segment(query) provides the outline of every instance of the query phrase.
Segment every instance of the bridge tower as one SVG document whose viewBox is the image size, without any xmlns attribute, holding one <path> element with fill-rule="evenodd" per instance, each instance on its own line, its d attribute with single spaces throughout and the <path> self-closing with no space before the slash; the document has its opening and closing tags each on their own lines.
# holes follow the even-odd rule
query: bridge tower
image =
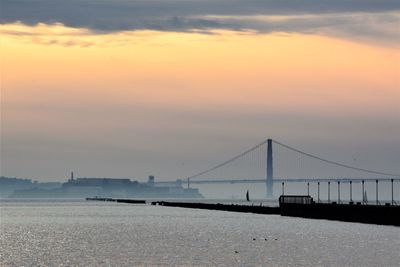
<svg viewBox="0 0 400 267">
<path fill-rule="evenodd" d="M 267 142 L 267 160 L 266 179 L 266 193 L 267 198 L 272 198 L 273 196 L 273 168 L 272 143 L 272 139 L 268 139 Z"/>
</svg>

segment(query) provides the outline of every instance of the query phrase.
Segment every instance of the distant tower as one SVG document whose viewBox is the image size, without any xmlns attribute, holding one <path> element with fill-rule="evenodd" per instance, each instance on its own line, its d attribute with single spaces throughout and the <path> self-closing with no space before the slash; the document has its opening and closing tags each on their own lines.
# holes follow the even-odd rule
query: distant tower
<svg viewBox="0 0 400 267">
<path fill-rule="evenodd" d="M 73 181 L 74 181 L 74 174 L 75 173 L 71 172 L 71 176 L 70 180 Z"/>
<path fill-rule="evenodd" d="M 152 175 L 148 177 L 148 185 L 150 186 L 154 186 L 155 179 L 153 175 Z"/>
<path fill-rule="evenodd" d="M 268 139 L 267 142 L 267 164 L 266 175 L 267 173 L 266 182 L 266 186 L 267 198 L 272 198 L 273 196 L 273 165 L 272 146 L 272 139 Z"/>
</svg>

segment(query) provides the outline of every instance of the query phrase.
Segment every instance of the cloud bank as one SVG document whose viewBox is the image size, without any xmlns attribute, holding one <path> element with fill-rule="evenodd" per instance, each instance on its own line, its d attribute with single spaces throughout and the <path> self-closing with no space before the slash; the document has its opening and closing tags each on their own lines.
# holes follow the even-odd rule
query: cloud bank
<svg viewBox="0 0 400 267">
<path fill-rule="evenodd" d="M 400 39 L 400 2 L 396 0 L 383 0 L 379 1 L 371 0 L 340 0 L 336 1 L 326 0 L 262 0 L 192 0 L 188 1 L 180 0 L 154 0 L 150 1 L 126 0 L 15 0 L 2 0 L 0 24 L 20 22 L 29 25 L 35 25 L 39 23 L 51 24 L 60 23 L 72 28 L 85 28 L 95 32 L 105 33 L 118 31 L 147 30 L 190 32 L 194 30 L 209 33 L 215 29 L 223 29 L 241 31 L 253 31 L 259 33 L 281 32 L 314 33 L 343 36 L 353 38 L 385 41 L 389 43 L 397 43 Z"/>
</svg>

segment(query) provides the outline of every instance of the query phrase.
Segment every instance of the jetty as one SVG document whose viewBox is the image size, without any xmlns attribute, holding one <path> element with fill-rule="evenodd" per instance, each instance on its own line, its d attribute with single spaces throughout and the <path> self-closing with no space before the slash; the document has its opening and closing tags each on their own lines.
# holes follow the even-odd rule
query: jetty
<svg viewBox="0 0 400 267">
<path fill-rule="evenodd" d="M 145 200 L 129 199 L 122 199 L 116 198 L 118 199 L 112 198 L 101 198 L 97 197 L 89 198 L 89 197 L 85 199 L 88 201 L 103 201 L 116 202 L 120 203 L 137 204 L 146 204 L 146 202 Z"/>
<path fill-rule="evenodd" d="M 271 207 L 259 205 L 249 205 L 227 204 L 215 203 L 217 204 L 205 203 L 181 202 L 173 202 L 159 201 L 153 202 L 150 204 L 171 207 L 176 207 L 198 209 L 219 210 L 224 211 L 263 214 L 267 214 L 314 219 L 321 219 L 372 224 L 400 226 L 400 206 L 392 205 L 366 205 L 359 202 L 355 204 L 351 202 L 346 204 L 342 203 L 339 204 L 335 202 L 329 203 L 318 203 L 314 202 L 313 198 L 309 196 L 289 195 L 279 197 L 279 207 Z"/>
<path fill-rule="evenodd" d="M 328 203 L 316 203 L 313 198 L 307 195 L 284 195 L 279 197 L 279 206 L 275 207 L 265 206 L 260 203 L 259 205 L 248 205 L 213 203 L 185 202 L 165 201 L 154 201 L 149 204 L 167 207 L 174 207 L 196 209 L 217 210 L 222 211 L 248 213 L 272 215 L 276 215 L 314 219 L 337 220 L 335 221 L 354 222 L 371 224 L 400 226 L 400 206 L 387 204 L 383 205 L 367 205 L 359 202 L 355 203 L 338 203 L 334 202 Z M 105 198 L 93 197 L 95 198 L 86 198 L 87 201 L 106 201 L 133 204 L 146 204 L 146 200 L 133 199 Z"/>
<path fill-rule="evenodd" d="M 200 209 L 215 210 L 235 212 L 253 213 L 260 214 L 273 214 L 280 215 L 280 207 L 271 207 L 259 205 L 244 205 L 232 204 L 210 203 L 206 203 L 184 202 L 175 202 L 157 201 L 150 204 L 157 205 L 169 207 L 178 207 L 185 208 Z"/>
</svg>

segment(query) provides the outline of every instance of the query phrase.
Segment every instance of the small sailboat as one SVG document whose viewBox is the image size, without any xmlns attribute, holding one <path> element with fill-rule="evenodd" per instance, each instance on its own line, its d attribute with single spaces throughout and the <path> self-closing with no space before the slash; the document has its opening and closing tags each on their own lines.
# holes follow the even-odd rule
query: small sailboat
<svg viewBox="0 0 400 267">
<path fill-rule="evenodd" d="M 249 190 L 247 190 L 246 195 L 246 200 L 249 201 L 250 201 L 249 194 Z"/>
</svg>

